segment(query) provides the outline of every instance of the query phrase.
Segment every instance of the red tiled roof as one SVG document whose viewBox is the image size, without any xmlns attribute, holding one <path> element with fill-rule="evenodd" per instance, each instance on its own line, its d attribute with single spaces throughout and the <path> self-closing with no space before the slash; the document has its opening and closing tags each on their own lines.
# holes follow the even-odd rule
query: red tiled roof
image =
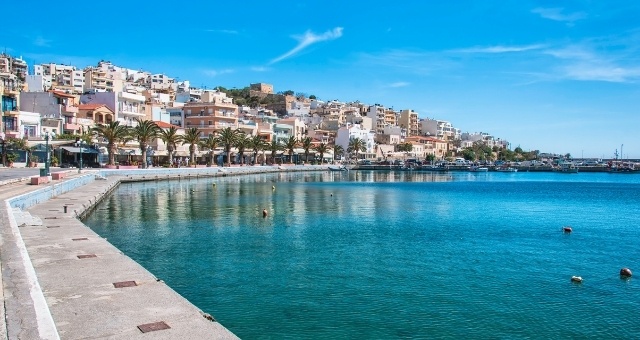
<svg viewBox="0 0 640 340">
<path fill-rule="evenodd" d="M 154 124 L 155 122 L 157 126 L 164 129 L 167 128 L 176 127 L 174 128 L 180 129 L 181 127 L 164 122 L 160 121 L 154 121 Z"/>
<path fill-rule="evenodd" d="M 71 98 L 75 98 L 76 96 L 69 94 L 68 94 L 64 92 L 52 90 L 53 91 L 48 91 L 55 95 L 63 97 Z"/>
<path fill-rule="evenodd" d="M 100 107 L 105 106 L 107 105 L 103 104 L 90 103 L 88 104 L 81 104 L 77 107 L 81 110 L 94 110 Z"/>
</svg>

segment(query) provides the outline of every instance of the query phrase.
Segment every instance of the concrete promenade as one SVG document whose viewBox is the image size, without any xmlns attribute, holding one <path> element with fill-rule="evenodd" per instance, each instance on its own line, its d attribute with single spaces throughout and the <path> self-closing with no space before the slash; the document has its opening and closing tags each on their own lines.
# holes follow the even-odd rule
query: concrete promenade
<svg viewBox="0 0 640 340">
<path fill-rule="evenodd" d="M 0 296 L 4 302 L 0 307 L 0 312 L 4 317 L 0 324 L 0 339 L 236 339 L 235 335 L 178 294 L 156 277 L 83 224 L 78 218 L 87 212 L 122 181 L 143 180 L 160 180 L 215 176 L 229 176 L 254 173 L 293 171 L 326 170 L 326 166 L 259 166 L 255 167 L 158 169 L 139 170 L 88 170 L 79 175 L 76 170 L 68 171 L 65 179 L 37 186 L 21 181 L 0 185 L 0 262 L 2 270 Z"/>
</svg>

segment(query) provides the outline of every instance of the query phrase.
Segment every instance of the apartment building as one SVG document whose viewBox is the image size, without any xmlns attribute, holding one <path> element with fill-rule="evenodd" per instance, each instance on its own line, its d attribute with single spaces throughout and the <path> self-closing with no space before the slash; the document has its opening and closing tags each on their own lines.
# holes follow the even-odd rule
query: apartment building
<svg viewBox="0 0 640 340">
<path fill-rule="evenodd" d="M 81 133 L 83 129 L 82 125 L 77 122 L 78 107 L 76 96 L 60 91 L 50 91 L 46 92 L 22 92 L 20 99 L 20 111 L 36 112 L 40 114 L 42 119 L 42 126 L 51 132 L 59 134 L 62 133 L 74 134 Z"/>
<path fill-rule="evenodd" d="M 363 129 L 360 125 L 348 125 L 342 127 L 338 129 L 335 139 L 335 144 L 342 146 L 346 153 L 348 149 L 350 140 L 354 138 L 358 138 L 364 141 L 366 148 L 366 152 L 358 152 L 360 158 L 365 158 L 369 155 L 373 156 L 375 152 L 375 133 L 367 129 Z"/>
<path fill-rule="evenodd" d="M 116 66 L 107 61 L 100 61 L 96 67 L 88 67 L 84 69 L 84 92 L 119 92 L 123 91 L 126 77 L 122 68 Z"/>
<path fill-rule="evenodd" d="M 80 101 L 81 104 L 105 104 L 111 111 L 115 113 L 115 119 L 121 122 L 122 125 L 131 126 L 135 126 L 135 118 L 146 120 L 151 119 L 151 112 L 146 112 L 145 107 L 146 98 L 143 95 L 125 92 L 97 92 L 93 93 L 88 93 L 81 96 Z"/>
<path fill-rule="evenodd" d="M 203 101 L 186 103 L 183 107 L 184 117 L 184 126 L 186 129 L 195 127 L 202 131 L 204 137 L 228 127 L 234 129 L 238 127 L 238 106 L 232 103 L 232 98 L 228 98 L 224 93 L 216 91 L 205 91 L 203 94 Z"/>
<path fill-rule="evenodd" d="M 52 63 L 44 64 L 34 65 L 34 76 L 42 76 L 45 90 L 55 90 L 73 94 L 82 94 L 84 90 L 84 73 L 82 70 L 78 70 L 75 66 L 64 65 Z"/>
<path fill-rule="evenodd" d="M 385 108 L 378 104 L 374 104 L 376 105 L 369 106 L 366 116 L 372 119 L 372 124 L 374 128 L 374 132 L 377 133 L 382 134 L 386 124 L 385 117 Z"/>
<path fill-rule="evenodd" d="M 420 126 L 418 117 L 418 113 L 412 110 L 402 110 L 399 115 L 398 120 L 396 125 L 400 126 L 402 128 L 406 129 L 406 136 L 416 136 L 420 135 Z"/>
<path fill-rule="evenodd" d="M 434 155 L 438 159 L 442 159 L 446 156 L 448 149 L 448 142 L 443 140 L 428 136 L 413 136 L 405 138 L 405 143 L 419 144 L 423 144 L 423 151 L 424 157 L 430 154 Z"/>
<path fill-rule="evenodd" d="M 419 122 L 421 135 L 426 136 L 432 136 L 436 138 L 449 141 L 456 140 L 461 138 L 461 130 L 454 128 L 450 122 L 440 120 L 432 119 L 425 119 Z"/>
</svg>

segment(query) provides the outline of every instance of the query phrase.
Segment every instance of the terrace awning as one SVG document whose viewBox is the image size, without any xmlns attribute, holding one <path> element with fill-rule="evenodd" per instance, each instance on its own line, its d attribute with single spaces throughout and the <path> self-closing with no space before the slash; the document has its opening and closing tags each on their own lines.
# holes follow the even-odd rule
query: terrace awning
<svg viewBox="0 0 640 340">
<path fill-rule="evenodd" d="M 79 147 L 72 147 L 64 146 L 60 148 L 71 153 L 81 153 Z M 82 151 L 82 153 L 85 154 L 98 154 L 98 151 L 94 149 L 90 148 L 84 148 L 83 146 Z"/>
</svg>

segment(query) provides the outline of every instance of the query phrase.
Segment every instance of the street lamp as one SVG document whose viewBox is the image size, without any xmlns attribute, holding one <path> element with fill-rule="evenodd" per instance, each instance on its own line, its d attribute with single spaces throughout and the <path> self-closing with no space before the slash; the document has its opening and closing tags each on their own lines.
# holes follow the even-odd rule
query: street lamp
<svg viewBox="0 0 640 340">
<path fill-rule="evenodd" d="M 2 165 L 5 166 L 7 165 L 6 148 L 6 136 L 4 132 L 1 132 L 0 135 L 1 142 L 2 148 Z"/>
<path fill-rule="evenodd" d="M 46 151 L 45 170 L 46 176 L 50 176 L 50 155 L 49 144 L 49 140 L 55 137 L 55 133 L 47 131 L 44 131 L 44 136 L 46 144 Z"/>
<path fill-rule="evenodd" d="M 74 144 L 79 147 L 80 151 L 79 156 L 80 157 L 79 164 L 79 168 L 78 173 L 80 173 L 82 172 L 83 164 L 82 151 L 83 145 L 86 143 L 81 139 L 80 139 Z"/>
</svg>

